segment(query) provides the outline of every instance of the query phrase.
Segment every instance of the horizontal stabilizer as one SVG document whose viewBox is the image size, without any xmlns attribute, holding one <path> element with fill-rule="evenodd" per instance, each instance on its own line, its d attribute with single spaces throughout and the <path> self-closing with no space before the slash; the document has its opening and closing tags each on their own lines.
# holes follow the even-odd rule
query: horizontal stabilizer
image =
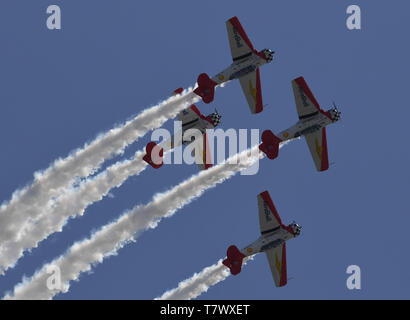
<svg viewBox="0 0 410 320">
<path fill-rule="evenodd" d="M 266 154 L 267 157 L 272 160 L 276 158 L 278 155 L 279 149 L 279 145 L 282 140 L 273 134 L 271 130 L 265 130 L 262 134 L 262 142 L 259 146 L 259 149 Z"/>
<path fill-rule="evenodd" d="M 211 79 L 209 77 L 206 73 L 203 73 L 198 76 L 197 82 L 198 86 L 194 91 L 194 93 L 201 97 L 204 103 L 208 104 L 209 103 L 213 101 L 214 97 L 215 87 L 218 84 Z"/>
<path fill-rule="evenodd" d="M 144 155 L 143 160 L 156 169 L 160 168 L 163 164 L 163 155 L 164 151 L 163 148 L 159 147 L 155 142 L 149 142 L 146 147 L 146 155 Z"/>
<path fill-rule="evenodd" d="M 228 248 L 227 253 L 227 258 L 223 262 L 224 265 L 229 268 L 232 275 L 236 275 L 240 273 L 243 261 L 243 258 L 246 256 L 240 252 L 238 248 L 234 245 L 232 245 Z"/>
</svg>

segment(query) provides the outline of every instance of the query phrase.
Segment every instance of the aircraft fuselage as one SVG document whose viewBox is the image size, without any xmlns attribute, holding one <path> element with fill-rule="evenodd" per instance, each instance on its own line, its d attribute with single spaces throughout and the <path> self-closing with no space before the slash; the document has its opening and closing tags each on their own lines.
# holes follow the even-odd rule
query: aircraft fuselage
<svg viewBox="0 0 410 320">
<path fill-rule="evenodd" d="M 258 253 L 263 252 L 281 245 L 285 242 L 295 237 L 294 235 L 280 227 L 277 228 L 277 229 L 261 236 L 255 241 L 241 250 L 241 252 L 247 257 L 251 256 Z"/>
<path fill-rule="evenodd" d="M 318 111 L 317 114 L 311 116 L 307 118 L 301 119 L 294 125 L 276 135 L 283 141 L 294 139 L 304 135 L 318 131 L 335 121 L 331 119 L 330 113 L 329 116 Z"/>
<path fill-rule="evenodd" d="M 248 57 L 244 58 L 232 63 L 229 67 L 220 72 L 211 79 L 219 85 L 223 83 L 234 79 L 238 79 L 254 71 L 261 66 L 267 63 L 268 61 L 254 53 L 250 53 L 252 54 Z"/>
<path fill-rule="evenodd" d="M 165 153 L 181 145 L 187 145 L 198 139 L 200 139 L 207 129 L 215 128 L 207 121 L 199 118 L 189 123 L 183 124 L 181 129 L 175 132 L 173 136 L 169 139 L 162 141 L 159 145 L 159 147 L 164 149 Z M 188 135 L 184 134 L 189 130 L 196 129 L 196 130 L 190 132 L 192 133 Z"/>
</svg>

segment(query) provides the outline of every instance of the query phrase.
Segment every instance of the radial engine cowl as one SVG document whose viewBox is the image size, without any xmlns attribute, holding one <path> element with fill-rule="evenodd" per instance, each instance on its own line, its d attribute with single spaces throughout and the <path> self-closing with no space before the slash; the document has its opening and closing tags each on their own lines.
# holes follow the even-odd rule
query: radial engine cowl
<svg viewBox="0 0 410 320">
<path fill-rule="evenodd" d="M 331 116 L 333 122 L 335 122 L 339 120 L 340 120 L 340 118 L 341 112 L 336 108 L 334 108 L 329 111 L 329 112 Z"/>
<path fill-rule="evenodd" d="M 261 51 L 264 53 L 264 54 L 267 61 L 267 62 L 271 62 L 273 59 L 274 51 L 273 51 L 269 49 L 265 49 Z"/>
</svg>

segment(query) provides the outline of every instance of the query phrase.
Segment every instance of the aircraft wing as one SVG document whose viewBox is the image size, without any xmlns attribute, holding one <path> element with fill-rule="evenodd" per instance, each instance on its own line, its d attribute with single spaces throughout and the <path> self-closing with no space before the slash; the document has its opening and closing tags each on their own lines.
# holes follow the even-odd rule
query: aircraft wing
<svg viewBox="0 0 410 320">
<path fill-rule="evenodd" d="M 201 117 L 201 114 L 197 107 L 195 105 L 191 105 L 191 106 L 181 111 L 177 116 L 178 120 L 181 121 L 183 126 L 184 126 L 197 123 Z"/>
<path fill-rule="evenodd" d="M 318 171 L 324 171 L 329 168 L 328 155 L 327 144 L 326 133 L 326 129 L 324 126 L 321 130 L 305 135 L 305 139 L 308 145 L 310 152 L 315 164 Z"/>
<path fill-rule="evenodd" d="M 193 142 L 189 144 L 188 148 L 191 148 L 192 152 L 193 152 L 195 157 L 195 161 L 200 169 L 201 170 L 206 170 L 211 167 L 212 167 L 212 158 L 208 137 L 205 131 L 205 133 L 201 136 L 203 137 L 196 137 L 194 141 Z"/>
<path fill-rule="evenodd" d="M 212 167 L 212 158 L 209 143 L 208 137 L 206 133 L 206 131 L 203 135 L 203 145 L 199 147 L 199 153 L 196 157 L 196 161 L 201 171 L 202 170 L 206 170 L 211 167 Z M 203 147 L 202 149 L 200 148 Z"/>
<path fill-rule="evenodd" d="M 286 253 L 286 243 L 283 244 L 274 248 L 265 251 L 269 264 L 274 280 L 276 286 L 279 287 L 285 286 L 287 283 L 287 276 Z"/>
<path fill-rule="evenodd" d="M 233 61 L 237 61 L 248 57 L 252 55 L 255 50 L 253 46 L 240 23 L 237 17 L 234 17 L 226 21 L 227 30 Z"/>
<path fill-rule="evenodd" d="M 246 98 L 249 105 L 250 110 L 253 114 L 261 112 L 263 109 L 260 78 L 260 73 L 259 69 L 258 69 L 240 78 L 239 79 L 241 86 Z"/>
<path fill-rule="evenodd" d="M 261 234 L 267 233 L 279 228 L 283 225 L 280 217 L 278 213 L 268 192 L 269 191 L 264 191 L 257 196 L 259 213 L 259 217 Z"/>
<path fill-rule="evenodd" d="M 201 120 L 205 121 L 205 127 L 208 128 L 213 128 L 213 126 L 210 122 L 205 116 L 201 114 L 199 110 L 195 105 L 191 105 L 190 107 L 183 110 L 177 116 L 178 120 L 182 122 L 182 129 L 185 130 L 196 127 L 196 128 L 200 129 L 204 126 L 202 122 L 202 125 L 198 126 L 200 124 Z"/>
<path fill-rule="evenodd" d="M 303 119 L 314 115 L 320 112 L 323 112 L 308 86 L 303 77 L 299 77 L 291 81 L 292 85 L 299 119 Z"/>
</svg>

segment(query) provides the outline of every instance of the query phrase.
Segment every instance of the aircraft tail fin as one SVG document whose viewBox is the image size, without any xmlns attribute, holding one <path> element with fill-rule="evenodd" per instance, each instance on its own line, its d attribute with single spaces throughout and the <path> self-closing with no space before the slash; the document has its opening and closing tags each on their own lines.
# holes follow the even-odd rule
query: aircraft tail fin
<svg viewBox="0 0 410 320">
<path fill-rule="evenodd" d="M 201 97 L 204 103 L 208 104 L 209 103 L 213 101 L 214 97 L 215 86 L 218 84 L 211 79 L 209 77 L 206 73 L 203 73 L 198 76 L 197 82 L 198 86 L 194 91 L 194 93 Z"/>
<path fill-rule="evenodd" d="M 163 164 L 163 155 L 164 151 L 163 148 L 159 147 L 155 142 L 149 142 L 146 147 L 146 155 L 144 155 L 143 160 L 156 169 L 160 168 Z"/>
<path fill-rule="evenodd" d="M 278 156 L 279 150 L 279 145 L 282 140 L 275 135 L 273 133 L 271 130 L 265 130 L 262 134 L 262 142 L 259 146 L 259 149 L 266 154 L 267 157 L 272 160 L 276 158 Z"/>
<path fill-rule="evenodd" d="M 240 273 L 241 271 L 242 264 L 245 257 L 245 255 L 240 252 L 238 248 L 234 245 L 231 245 L 227 250 L 227 257 L 223 262 L 224 265 L 229 268 L 232 275 L 236 275 Z"/>
</svg>

